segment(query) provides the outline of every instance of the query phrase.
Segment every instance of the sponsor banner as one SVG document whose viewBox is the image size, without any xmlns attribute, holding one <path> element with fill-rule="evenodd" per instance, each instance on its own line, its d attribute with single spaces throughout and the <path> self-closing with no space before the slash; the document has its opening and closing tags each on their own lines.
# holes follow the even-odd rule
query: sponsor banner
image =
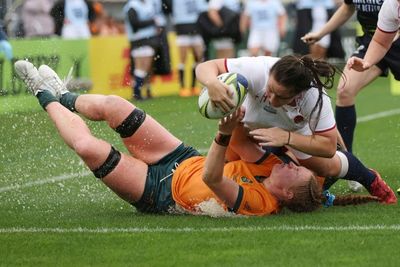
<svg viewBox="0 0 400 267">
<path fill-rule="evenodd" d="M 98 37 L 91 38 L 89 43 L 90 59 L 90 65 L 91 67 L 90 76 L 93 82 L 93 87 L 90 93 L 111 94 L 119 95 L 130 100 L 132 93 L 132 82 L 130 72 L 130 45 L 125 35 L 120 36 Z M 168 33 L 168 40 L 170 49 L 171 67 L 172 71 L 170 75 L 153 75 L 151 81 L 151 88 L 154 96 L 177 95 L 179 91 L 179 81 L 177 68 L 179 60 L 178 57 L 178 50 L 175 44 L 175 33 Z M 190 54 L 186 64 L 185 79 L 185 84 L 190 85 L 191 81 L 192 73 L 193 56 Z"/>
<path fill-rule="evenodd" d="M 46 64 L 52 67 L 60 76 L 62 78 L 67 75 L 70 68 L 74 66 L 73 77 L 89 77 L 89 65 L 88 40 L 64 40 L 57 38 L 53 38 L 49 39 L 26 39 L 10 40 L 14 54 L 14 59 L 11 61 L 6 60 L 0 56 L 0 96 L 27 94 L 26 86 L 17 78 L 12 64 L 19 59 L 27 59 L 33 63 L 38 67 L 42 64 Z"/>
<path fill-rule="evenodd" d="M 114 94 L 130 99 L 132 95 L 130 69 L 130 50 L 129 43 L 125 35 L 120 36 L 98 37 L 94 37 L 87 40 L 64 40 L 59 38 L 41 39 L 20 39 L 10 40 L 14 53 L 15 58 L 11 61 L 7 61 L 0 54 L 0 96 L 27 94 L 26 86 L 18 79 L 12 66 L 15 61 L 21 59 L 27 59 L 36 65 L 46 64 L 51 67 L 59 74 L 60 78 L 64 78 L 68 73 L 69 69 L 74 65 L 73 77 L 77 78 L 90 79 L 93 84 L 89 93 Z M 172 71 L 170 75 L 157 76 L 153 76 L 151 82 L 152 92 L 154 96 L 161 96 L 178 94 L 179 90 L 179 83 L 177 67 L 179 62 L 178 55 L 178 49 L 175 44 L 175 33 L 168 33 L 168 39 L 170 47 L 171 67 Z M 191 83 L 193 59 L 192 53 L 187 58 L 185 73 L 185 83 L 188 87 Z"/>
</svg>

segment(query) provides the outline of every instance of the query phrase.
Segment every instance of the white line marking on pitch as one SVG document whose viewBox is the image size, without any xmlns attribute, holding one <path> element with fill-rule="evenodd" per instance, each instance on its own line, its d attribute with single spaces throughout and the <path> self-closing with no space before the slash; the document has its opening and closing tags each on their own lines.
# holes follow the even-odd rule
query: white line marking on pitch
<svg viewBox="0 0 400 267">
<path fill-rule="evenodd" d="M 20 185 L 16 185 L 8 186 L 0 188 L 0 193 L 18 189 L 24 188 L 51 183 L 53 183 L 59 181 L 66 180 L 81 176 L 85 176 L 90 174 L 90 172 L 81 172 L 83 173 L 79 173 L 67 174 L 58 176 L 45 179 L 32 182 L 30 182 Z M 373 114 L 360 117 L 357 120 L 358 123 L 367 122 L 373 120 L 382 118 L 395 115 L 400 114 L 400 109 L 392 109 L 394 110 L 390 110 L 376 113 Z M 208 148 L 201 148 L 197 150 L 202 154 L 206 154 L 208 152 Z"/>
<path fill-rule="evenodd" d="M 390 110 L 376 113 L 360 117 L 357 120 L 357 122 L 366 122 L 377 119 L 391 116 L 400 114 L 400 109 L 392 109 L 394 110 Z"/>
<path fill-rule="evenodd" d="M 42 184 L 52 183 L 56 182 L 71 179 L 80 176 L 85 176 L 91 173 L 89 172 L 79 172 L 81 173 L 66 174 L 49 178 L 36 181 L 34 181 L 19 185 L 13 185 L 0 188 L 0 193 L 9 191 L 19 189 L 30 187 L 38 185 L 44 185 Z"/>
<path fill-rule="evenodd" d="M 123 233 L 181 233 L 204 232 L 248 232 L 271 231 L 280 231 L 284 232 L 289 231 L 299 232 L 306 231 L 334 232 L 353 231 L 383 231 L 387 230 L 392 231 L 400 231 L 400 225 L 363 225 L 341 226 L 311 226 L 305 225 L 303 226 L 293 226 L 249 227 L 219 227 L 221 228 L 213 227 L 193 228 L 189 227 L 183 228 L 146 228 L 148 227 L 140 228 L 86 228 L 82 227 L 74 228 L 21 228 L 17 227 L 13 228 L 0 228 L 0 234 L 29 233 L 92 233 L 96 234 Z"/>
</svg>

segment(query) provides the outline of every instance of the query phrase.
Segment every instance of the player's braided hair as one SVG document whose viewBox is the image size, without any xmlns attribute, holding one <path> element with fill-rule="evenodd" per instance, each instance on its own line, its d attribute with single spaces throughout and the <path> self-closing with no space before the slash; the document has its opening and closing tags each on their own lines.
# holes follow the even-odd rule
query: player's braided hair
<svg viewBox="0 0 400 267">
<path fill-rule="evenodd" d="M 336 72 L 341 72 L 335 66 L 323 60 L 314 59 L 308 55 L 303 56 L 295 55 L 289 55 L 283 57 L 273 65 L 270 71 L 271 74 L 278 83 L 291 90 L 293 95 L 296 95 L 313 87 L 318 89 L 319 93 L 317 101 L 310 115 L 317 111 L 316 121 L 320 120 L 319 119 L 322 107 L 322 98 L 324 93 L 323 89 L 331 89 L 334 85 L 334 80 Z M 314 131 L 317 125 L 310 125 L 310 128 Z"/>
<path fill-rule="evenodd" d="M 336 196 L 334 202 L 333 200 L 333 205 L 338 206 L 354 205 L 358 205 L 367 203 L 372 202 L 379 202 L 379 198 L 375 196 L 367 195 L 360 195 L 348 194 L 350 195 L 346 195 Z M 324 201 L 327 199 L 324 197 L 322 197 L 322 200 Z"/>
<path fill-rule="evenodd" d="M 283 204 L 290 210 L 296 212 L 310 212 L 315 210 L 322 206 L 327 200 L 326 195 L 322 193 L 322 190 L 314 175 L 304 185 L 298 186 L 294 192 L 294 196 L 293 199 Z M 349 194 L 347 195 L 336 196 L 333 202 L 333 206 L 359 205 L 371 202 L 379 202 L 379 198 L 374 196 L 368 195 L 355 195 Z"/>
</svg>

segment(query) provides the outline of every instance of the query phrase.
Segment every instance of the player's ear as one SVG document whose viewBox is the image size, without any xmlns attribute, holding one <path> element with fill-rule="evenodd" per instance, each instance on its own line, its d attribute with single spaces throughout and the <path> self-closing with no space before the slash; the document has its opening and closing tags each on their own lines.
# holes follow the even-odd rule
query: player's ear
<svg viewBox="0 0 400 267">
<path fill-rule="evenodd" d="M 287 199 L 288 200 L 292 200 L 294 196 L 294 192 L 290 189 L 286 189 L 284 192 L 285 196 Z"/>
</svg>

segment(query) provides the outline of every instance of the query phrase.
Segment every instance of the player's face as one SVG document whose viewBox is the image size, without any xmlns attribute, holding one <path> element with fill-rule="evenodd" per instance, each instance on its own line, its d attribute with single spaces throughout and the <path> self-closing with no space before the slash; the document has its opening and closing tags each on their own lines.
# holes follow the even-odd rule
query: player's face
<svg viewBox="0 0 400 267">
<path fill-rule="evenodd" d="M 288 164 L 283 163 L 279 164 L 276 164 L 273 168 L 269 179 L 271 179 L 270 184 L 277 187 L 281 189 L 289 189 L 305 183 L 313 175 L 311 171 L 304 167 L 295 165 L 295 164 L 291 162 Z"/>
<path fill-rule="evenodd" d="M 266 92 L 267 97 L 269 101 L 273 107 L 280 107 L 284 105 L 289 104 L 293 101 L 296 96 L 289 90 L 285 87 L 278 83 L 275 79 L 273 75 L 270 75 L 267 85 Z"/>
</svg>

